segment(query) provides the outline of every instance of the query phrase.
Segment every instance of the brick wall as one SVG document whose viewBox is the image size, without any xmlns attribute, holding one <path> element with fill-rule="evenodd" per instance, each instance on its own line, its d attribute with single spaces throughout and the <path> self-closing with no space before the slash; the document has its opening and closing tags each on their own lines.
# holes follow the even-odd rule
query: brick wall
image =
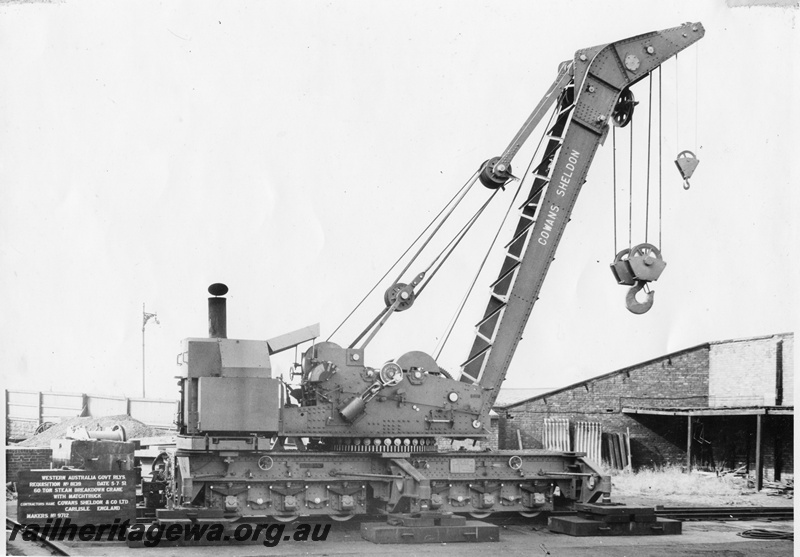
<svg viewBox="0 0 800 557">
<path fill-rule="evenodd" d="M 28 447 L 6 447 L 6 482 L 16 482 L 18 471 L 28 471 L 34 469 L 49 469 L 51 466 L 52 449 L 48 448 Z"/>
<path fill-rule="evenodd" d="M 728 406 L 737 406 L 778 405 L 775 398 L 778 392 L 779 376 L 782 395 L 781 405 L 793 405 L 793 334 L 716 343 L 710 346 L 709 383 L 709 405 L 713 407 Z"/>
<path fill-rule="evenodd" d="M 12 441 L 19 441 L 33 436 L 39 424 L 37 420 L 28 420 L 9 418 L 6 421 L 7 440 Z"/>
<path fill-rule="evenodd" d="M 508 407 L 498 412 L 501 416 L 498 426 L 499 448 L 517 448 L 517 430 L 520 430 L 524 448 L 542 448 L 543 419 L 550 417 L 568 418 L 571 422 L 582 421 L 600 422 L 604 432 L 621 433 L 630 432 L 632 458 L 635 467 L 658 465 L 681 461 L 685 456 L 686 432 L 686 419 L 666 420 L 659 416 L 627 415 L 622 413 L 622 407 L 701 407 L 707 405 L 709 350 L 706 345 L 657 359 L 615 372 Z"/>
<path fill-rule="evenodd" d="M 783 396 L 782 405 L 787 406 L 793 406 L 794 382 L 793 334 L 789 335 L 783 335 L 780 351 L 780 355 L 783 381 L 783 387 L 782 394 Z"/>
</svg>

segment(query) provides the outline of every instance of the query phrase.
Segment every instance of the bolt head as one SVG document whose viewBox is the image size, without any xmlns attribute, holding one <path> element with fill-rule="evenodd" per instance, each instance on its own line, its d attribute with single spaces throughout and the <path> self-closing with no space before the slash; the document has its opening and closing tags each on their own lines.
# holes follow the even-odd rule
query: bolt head
<svg viewBox="0 0 800 557">
<path fill-rule="evenodd" d="M 654 54 L 655 50 L 654 47 L 650 46 L 648 46 L 646 50 L 648 54 Z"/>
<path fill-rule="evenodd" d="M 586 61 L 587 59 L 586 55 L 585 54 L 581 54 L 579 57 L 580 60 L 582 61 Z"/>
</svg>

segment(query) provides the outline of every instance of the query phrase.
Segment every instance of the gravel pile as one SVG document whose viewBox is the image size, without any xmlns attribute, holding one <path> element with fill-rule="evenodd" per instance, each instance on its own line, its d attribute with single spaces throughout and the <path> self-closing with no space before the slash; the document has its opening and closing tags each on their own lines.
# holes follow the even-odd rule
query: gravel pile
<svg viewBox="0 0 800 557">
<path fill-rule="evenodd" d="M 66 419 L 50 428 L 15 445 L 23 447 L 50 447 L 50 441 L 54 439 L 63 439 L 68 430 L 75 427 L 84 427 L 89 431 L 101 429 L 110 429 L 115 425 L 119 424 L 126 430 L 128 440 L 144 437 L 150 437 L 161 436 L 165 434 L 164 430 L 149 426 L 127 415 L 117 415 L 104 417 L 79 417 Z"/>
</svg>

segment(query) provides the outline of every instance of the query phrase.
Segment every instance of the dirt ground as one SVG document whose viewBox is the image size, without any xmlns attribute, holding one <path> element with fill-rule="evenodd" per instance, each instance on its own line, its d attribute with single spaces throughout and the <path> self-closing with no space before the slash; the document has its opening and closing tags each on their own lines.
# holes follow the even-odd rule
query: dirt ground
<svg viewBox="0 0 800 557">
<path fill-rule="evenodd" d="M 759 492 L 753 486 L 752 479 L 736 476 L 718 476 L 712 473 L 694 472 L 687 474 L 678 469 L 665 471 L 661 473 L 645 472 L 635 474 L 621 473 L 612 476 L 612 500 L 636 506 L 695 506 L 718 507 L 732 506 L 775 507 L 794 507 L 793 491 L 782 493 L 777 490 L 766 488 Z"/>
</svg>

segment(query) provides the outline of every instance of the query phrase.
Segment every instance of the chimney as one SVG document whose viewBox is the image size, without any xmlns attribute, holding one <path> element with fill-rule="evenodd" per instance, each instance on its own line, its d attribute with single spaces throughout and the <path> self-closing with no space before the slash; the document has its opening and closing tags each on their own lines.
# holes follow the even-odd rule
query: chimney
<svg viewBox="0 0 800 557">
<path fill-rule="evenodd" d="M 220 283 L 216 283 L 209 286 L 208 291 L 213 297 L 208 298 L 208 312 L 209 338 L 227 338 L 226 321 L 226 298 L 220 297 L 225 295 L 228 291 L 228 287 L 224 284 Z"/>
</svg>

